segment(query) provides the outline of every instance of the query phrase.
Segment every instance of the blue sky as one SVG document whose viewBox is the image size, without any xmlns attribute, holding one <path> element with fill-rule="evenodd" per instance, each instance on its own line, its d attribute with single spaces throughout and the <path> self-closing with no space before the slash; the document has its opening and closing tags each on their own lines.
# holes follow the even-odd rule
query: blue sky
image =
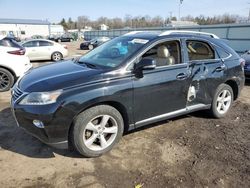
<svg viewBox="0 0 250 188">
<path fill-rule="evenodd" d="M 67 19 L 70 17 L 74 20 L 81 15 L 85 15 L 94 20 L 102 16 L 111 18 L 118 17 L 122 18 L 127 14 L 134 16 L 144 16 L 142 15 L 169 17 L 171 11 L 173 15 L 178 17 L 178 4 L 179 0 L 70 0 L 0 0 L 0 18 L 13 18 L 36 19 L 47 19 L 51 22 L 59 22 L 63 17 Z M 181 7 L 181 16 L 191 15 L 196 16 L 203 15 L 207 16 L 220 15 L 225 13 L 234 14 L 238 14 L 242 16 L 248 16 L 250 5 L 250 0 L 183 0 L 183 3 Z"/>
</svg>

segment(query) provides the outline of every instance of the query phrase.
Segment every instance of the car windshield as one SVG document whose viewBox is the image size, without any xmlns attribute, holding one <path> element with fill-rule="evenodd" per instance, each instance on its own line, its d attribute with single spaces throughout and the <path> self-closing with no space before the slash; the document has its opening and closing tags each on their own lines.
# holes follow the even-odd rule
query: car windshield
<svg viewBox="0 0 250 188">
<path fill-rule="evenodd" d="M 80 58 L 79 63 L 83 63 L 90 64 L 96 66 L 104 67 L 108 68 L 112 68 L 116 67 L 120 65 L 132 55 L 136 51 L 142 47 L 142 46 L 148 42 L 148 41 L 149 40 L 132 37 L 126 36 L 121 36 L 123 37 L 119 37 L 107 42 L 93 50 L 89 52 L 85 55 Z"/>
</svg>

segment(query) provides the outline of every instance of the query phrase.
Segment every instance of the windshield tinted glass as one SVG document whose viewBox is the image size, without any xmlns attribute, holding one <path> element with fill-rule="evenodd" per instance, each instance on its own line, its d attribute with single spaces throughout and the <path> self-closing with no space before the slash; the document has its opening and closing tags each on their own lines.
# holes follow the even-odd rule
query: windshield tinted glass
<svg viewBox="0 0 250 188">
<path fill-rule="evenodd" d="M 88 53 L 82 57 L 80 58 L 79 62 L 84 62 L 106 67 L 111 68 L 119 66 L 121 64 L 128 58 L 136 51 L 149 41 L 148 40 L 126 36 L 121 36 L 123 37 L 119 37 L 107 42 L 93 50 Z"/>
</svg>

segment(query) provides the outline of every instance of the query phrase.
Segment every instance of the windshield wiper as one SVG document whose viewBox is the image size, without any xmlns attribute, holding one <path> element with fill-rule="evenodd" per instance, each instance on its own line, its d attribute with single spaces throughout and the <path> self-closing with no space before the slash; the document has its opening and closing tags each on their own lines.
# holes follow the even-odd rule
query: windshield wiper
<svg viewBox="0 0 250 188">
<path fill-rule="evenodd" d="M 86 62 L 78 61 L 79 64 L 84 64 L 86 67 L 91 68 L 96 68 L 98 67 L 94 64 Z"/>
</svg>

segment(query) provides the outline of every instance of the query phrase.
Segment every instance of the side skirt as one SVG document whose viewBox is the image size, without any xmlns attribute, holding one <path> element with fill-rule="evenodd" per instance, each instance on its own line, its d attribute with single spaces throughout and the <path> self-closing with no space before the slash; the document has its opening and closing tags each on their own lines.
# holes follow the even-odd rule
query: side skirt
<svg viewBox="0 0 250 188">
<path fill-rule="evenodd" d="M 198 104 L 196 105 L 190 106 L 182 109 L 171 112 L 164 114 L 153 117 L 136 122 L 135 125 L 131 125 L 129 126 L 130 130 L 134 129 L 132 127 L 136 128 L 149 124 L 164 120 L 187 114 L 195 111 L 208 109 L 212 106 L 210 104 L 208 105 L 202 104 Z"/>
</svg>

